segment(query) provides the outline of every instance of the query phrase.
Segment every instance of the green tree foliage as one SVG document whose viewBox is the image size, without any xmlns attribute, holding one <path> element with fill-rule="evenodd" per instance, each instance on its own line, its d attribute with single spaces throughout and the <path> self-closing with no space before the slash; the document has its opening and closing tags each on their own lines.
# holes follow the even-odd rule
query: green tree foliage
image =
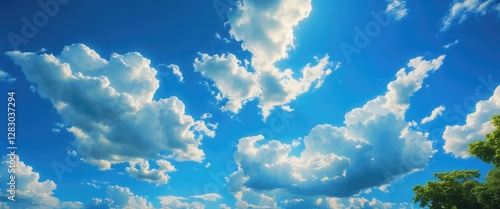
<svg viewBox="0 0 500 209">
<path fill-rule="evenodd" d="M 469 154 L 478 158 L 487 163 L 493 164 L 494 168 L 488 172 L 487 176 L 484 183 L 480 183 L 476 180 L 481 176 L 478 170 L 470 170 L 446 172 L 435 173 L 434 176 L 440 181 L 427 182 L 425 186 L 418 185 L 413 188 L 414 193 L 415 191 L 414 202 L 416 203 L 420 202 L 420 207 L 429 207 L 432 209 L 459 209 L 463 208 L 470 209 L 496 209 L 500 208 L 500 115 L 494 115 L 491 121 L 495 128 L 493 132 L 486 135 L 486 140 L 475 142 L 469 145 Z"/>
<path fill-rule="evenodd" d="M 495 127 L 495 130 L 491 133 L 486 135 L 486 141 L 478 141 L 473 143 L 469 145 L 469 153 L 487 163 L 491 163 L 496 167 L 489 171 L 485 179 L 485 183 L 479 185 L 474 189 L 474 193 L 478 196 L 478 202 L 482 204 L 486 208 L 490 208 L 492 209 L 500 207 L 500 115 L 495 115 L 492 119 L 492 123 Z"/>
<path fill-rule="evenodd" d="M 486 135 L 486 141 L 478 141 L 473 143 L 469 145 L 469 153 L 473 156 L 475 156 L 487 163 L 492 163 L 496 168 L 500 167 L 500 115 L 495 115 L 492 119 L 492 124 L 497 128 L 491 133 Z"/>
<path fill-rule="evenodd" d="M 477 196 L 477 201 L 484 207 L 482 208 L 493 209 L 498 209 L 500 206 L 500 168 L 494 168 L 488 172 L 486 179 L 485 177 L 486 182 L 477 186 L 478 187 L 474 188 L 474 192 Z"/>
<path fill-rule="evenodd" d="M 480 184 L 476 179 L 480 176 L 479 170 L 467 170 L 465 171 L 458 171 L 435 173 L 433 176 L 440 180 L 439 182 L 433 181 L 434 182 L 429 182 L 424 186 L 417 185 L 412 189 L 415 193 L 414 202 L 420 202 L 421 207 L 429 206 L 431 209 L 454 208 L 480 208 L 478 204 L 477 199 L 473 193 L 474 188 Z"/>
</svg>

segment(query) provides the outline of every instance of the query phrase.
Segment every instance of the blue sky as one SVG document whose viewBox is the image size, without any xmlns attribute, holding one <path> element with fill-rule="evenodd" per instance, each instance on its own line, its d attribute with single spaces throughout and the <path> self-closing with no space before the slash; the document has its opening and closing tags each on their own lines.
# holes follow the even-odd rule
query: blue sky
<svg viewBox="0 0 500 209">
<path fill-rule="evenodd" d="M 412 186 L 434 180 L 432 173 L 462 169 L 479 169 L 483 176 L 490 166 L 467 155 L 467 144 L 479 140 L 494 129 L 488 120 L 500 111 L 500 20 L 500 2 L 496 0 L 412 1 L 408 0 L 366 1 L 288 0 L 260 1 L 256 0 L 164 1 L 95 1 L 57 0 L 17 1 L 9 0 L 0 3 L 0 86 L 7 104 L 7 92 L 14 91 L 16 102 L 17 189 L 15 202 L 10 201 L 6 184 L 0 188 L 1 208 L 414 208 Z M 0 177 L 6 183 L 10 175 L 5 161 L 1 164 Z M 2 140 L 2 155 L 7 155 L 7 140 Z M 7 120 L 2 120 L 0 126 L 7 127 Z"/>
</svg>

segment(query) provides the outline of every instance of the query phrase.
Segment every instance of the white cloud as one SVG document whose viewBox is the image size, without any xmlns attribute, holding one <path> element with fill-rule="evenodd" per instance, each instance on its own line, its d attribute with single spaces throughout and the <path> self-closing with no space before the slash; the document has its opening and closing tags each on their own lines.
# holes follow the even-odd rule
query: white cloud
<svg viewBox="0 0 500 209">
<path fill-rule="evenodd" d="M 381 192 L 388 193 L 389 193 L 388 187 L 391 185 L 388 184 L 384 184 L 378 187 L 378 188 Z"/>
<path fill-rule="evenodd" d="M 167 209 L 204 209 L 205 207 L 204 203 L 198 202 L 190 202 L 192 203 L 185 202 L 186 198 L 174 196 L 161 196 L 157 198 L 160 200 L 161 207 Z"/>
<path fill-rule="evenodd" d="M 209 194 L 197 195 L 191 196 L 191 198 L 200 199 L 202 199 L 206 201 L 217 201 L 218 199 L 222 199 L 222 196 L 218 194 L 214 193 L 207 193 Z"/>
<path fill-rule="evenodd" d="M 217 32 L 216 31 L 215 36 L 216 38 L 220 40 L 224 41 L 224 43 L 230 43 L 231 41 L 227 38 L 224 37 L 224 38 Z"/>
<path fill-rule="evenodd" d="M 56 127 L 52 128 L 52 132 L 57 133 L 59 133 L 61 130 L 62 129 L 64 130 L 65 125 L 62 123 L 55 123 L 54 126 Z M 36 91 L 32 91 L 35 93 L 36 93 Z"/>
<path fill-rule="evenodd" d="M 15 198 L 16 202 L 6 199 L 11 194 L 5 189 L 0 190 L 0 200 L 7 203 L 5 205 L 15 208 L 37 209 L 62 208 L 82 208 L 84 203 L 78 202 L 60 202 L 58 198 L 54 197 L 54 191 L 57 186 L 52 180 L 41 181 L 39 173 L 34 171 L 32 167 L 26 164 L 17 157 L 16 157 L 15 180 L 16 185 Z M 8 156 L 4 156 L 0 165 L 0 177 L 6 181 L 10 178 L 11 173 L 8 173 L 9 160 L 10 160 Z"/>
<path fill-rule="evenodd" d="M 323 83 L 325 78 L 332 73 L 331 66 L 335 71 L 339 66 L 338 64 L 334 66 L 329 60 L 329 56 L 325 55 L 323 58 L 319 59 L 316 56 L 317 64 L 313 66 L 309 63 L 301 69 L 302 76 L 299 80 L 293 79 L 293 72 L 290 68 L 280 72 L 278 69 L 261 71 L 259 75 L 259 83 L 262 89 L 262 94 L 259 99 L 259 107 L 261 108 L 264 120 L 276 106 L 280 106 L 283 110 L 292 111 L 287 105 L 288 104 L 300 95 L 308 92 L 314 83 L 314 89 L 320 88 Z"/>
<path fill-rule="evenodd" d="M 11 77 L 7 72 L 0 70 L 0 82 L 6 82 L 11 83 L 16 81 L 16 78 Z"/>
<path fill-rule="evenodd" d="M 88 208 L 98 208 L 98 206 L 113 206 L 110 208 L 133 209 L 150 209 L 154 208 L 151 203 L 147 201 L 147 199 L 141 196 L 136 195 L 131 192 L 129 188 L 117 186 L 107 186 L 106 191 L 109 197 L 103 200 L 95 198 L 87 205 L 91 206 Z"/>
<path fill-rule="evenodd" d="M 236 198 L 236 208 L 239 209 L 256 208 L 260 209 L 267 208 L 278 208 L 277 205 L 277 201 L 273 198 L 264 194 L 265 193 L 256 192 L 252 190 L 247 190 L 243 191 L 239 191 L 234 193 L 234 197 Z"/>
<path fill-rule="evenodd" d="M 115 186 L 109 186 L 106 188 L 106 192 L 109 196 L 104 199 L 94 198 L 86 205 L 86 208 L 91 209 L 100 209 L 104 208 L 115 209 L 151 209 L 155 208 L 146 198 L 135 194 L 131 192 L 129 188 L 125 187 Z M 199 201 L 192 201 L 188 198 L 176 196 L 158 196 L 160 203 L 160 208 L 165 209 L 204 209 L 205 205 Z M 213 193 L 192 196 L 191 198 L 196 199 L 201 199 L 205 201 L 216 201 L 222 198 L 220 195 Z"/>
<path fill-rule="evenodd" d="M 59 208 L 64 209 L 80 209 L 84 208 L 82 202 L 78 202 L 79 201 L 75 202 L 61 202 Z"/>
<path fill-rule="evenodd" d="M 406 16 L 408 14 L 408 10 L 406 6 L 406 1 L 404 0 L 387 0 L 388 4 L 386 9 L 386 13 L 390 16 L 394 18 L 396 20 L 400 20 Z"/>
<path fill-rule="evenodd" d="M 154 100 L 153 96 L 159 87 L 159 82 L 155 77 L 157 71 L 150 66 L 150 61 L 137 52 L 132 52 L 122 55 L 113 53 L 108 61 L 103 59 L 93 50 L 82 44 L 76 44 L 65 47 L 60 56 L 49 54 L 24 53 L 16 51 L 6 53 L 16 64 L 20 66 L 28 81 L 36 86 L 41 97 L 50 100 L 69 128 L 67 130 L 75 136 L 74 146 L 81 150 L 88 151 L 79 153 L 84 161 L 97 166 L 101 169 L 110 169 L 111 165 L 125 162 L 136 163 L 159 158 L 159 154 L 166 155 L 178 161 L 183 161 L 187 160 L 201 162 L 204 158 L 204 153 L 199 147 L 202 138 L 207 131 L 195 131 L 201 122 L 197 122 L 189 115 L 185 115 L 185 105 L 176 97 L 165 98 Z M 211 132 L 208 136 L 212 137 L 216 134 Z"/>
<path fill-rule="evenodd" d="M 445 107 L 441 105 L 441 106 L 438 107 L 434 109 L 431 113 L 431 115 L 422 119 L 421 124 L 424 124 L 430 122 L 434 120 L 439 116 L 441 116 L 444 111 L 445 111 Z"/>
<path fill-rule="evenodd" d="M 409 97 L 422 88 L 423 80 L 432 72 L 438 69 L 442 64 L 444 56 L 428 61 L 418 57 L 410 60 L 408 65 L 412 70 L 407 73 L 404 68 L 397 72 L 396 79 L 388 84 L 386 93 L 368 102 L 361 108 L 356 108 L 345 114 L 345 127 L 338 127 L 327 124 L 317 125 L 303 138 L 304 148 L 298 157 L 290 154 L 293 148 L 292 144 L 284 144 L 277 140 L 262 142 L 264 137 L 260 135 L 240 138 L 234 157 L 239 169 L 229 176 L 229 191 L 234 194 L 242 209 L 250 204 L 248 200 L 243 201 L 246 196 L 259 196 L 259 190 L 266 194 L 273 199 L 278 192 L 278 197 L 289 195 L 298 195 L 302 197 L 311 197 L 319 195 L 324 195 L 332 197 L 346 197 L 356 194 L 365 189 L 383 185 L 403 176 L 422 169 L 427 166 L 429 160 L 435 152 L 432 148 L 432 142 L 427 138 L 428 134 L 414 129 L 414 123 L 405 121 L 405 114 L 410 105 Z"/>
<path fill-rule="evenodd" d="M 202 120 L 198 120 L 194 122 L 196 123 L 194 124 L 192 129 L 195 134 L 196 132 L 198 136 L 196 139 L 199 141 L 201 141 L 204 136 L 208 136 L 209 137 L 214 138 L 216 134 L 215 130 L 217 129 L 218 123 L 208 123 L 203 120 L 204 119 L 202 116 Z"/>
<path fill-rule="evenodd" d="M 179 66 L 178 66 L 174 64 L 169 64 L 171 65 L 165 66 L 167 67 L 171 69 L 172 69 L 173 74 L 177 76 L 179 80 L 179 82 L 184 82 L 184 79 L 181 71 L 180 70 Z"/>
<path fill-rule="evenodd" d="M 242 48 L 252 53 L 251 66 L 254 70 L 250 72 L 250 66 L 244 65 L 232 54 L 214 55 L 212 56 L 200 53 L 201 59 L 196 59 L 194 65 L 196 70 L 215 82 L 216 86 L 222 94 L 222 98 L 228 99 L 222 110 L 237 113 L 245 103 L 254 99 L 259 98 L 259 107 L 262 111 L 264 120 L 276 106 L 289 111 L 293 110 L 287 105 L 298 96 L 309 91 L 314 83 L 314 89 L 319 88 L 324 81 L 325 77 L 331 73 L 333 64 L 327 55 L 320 59 L 316 57 L 317 65 L 308 64 L 301 69 L 302 77 L 295 79 L 292 69 L 280 69 L 275 66 L 276 62 L 288 57 L 288 51 L 294 47 L 294 29 L 300 21 L 308 17 L 312 9 L 311 0 L 293 0 L 263 1 L 245 0 L 239 4 L 237 8 L 228 12 L 231 37 L 242 43 Z M 337 69 L 339 65 L 337 63 L 332 69 Z"/>
<path fill-rule="evenodd" d="M 102 181 L 93 180 L 89 181 L 85 181 L 81 183 L 92 187 L 93 187 L 97 189 L 101 188 L 104 185 L 108 185 L 109 183 L 109 181 Z"/>
<path fill-rule="evenodd" d="M 285 204 L 299 203 L 304 201 L 305 200 L 298 198 L 294 198 L 296 199 L 286 199 L 283 201 L 281 202 Z"/>
<path fill-rule="evenodd" d="M 207 54 L 200 54 L 201 59 L 196 58 L 194 64 L 195 71 L 199 72 L 204 76 L 213 80 L 221 93 L 223 98 L 228 100 L 222 108 L 223 111 L 230 111 L 237 114 L 245 103 L 253 99 L 259 95 L 261 91 L 257 83 L 257 76 L 253 73 L 247 72 L 245 68 L 241 66 L 241 62 L 237 59 L 235 55 L 231 54 L 226 55 L 224 54 L 220 56 L 218 55 L 210 56 Z"/>
<path fill-rule="evenodd" d="M 315 202 L 316 205 L 321 205 L 323 202 L 323 198 L 317 198 Z"/>
<path fill-rule="evenodd" d="M 450 43 L 445 45 L 446 46 L 442 46 L 446 49 L 447 49 L 459 43 L 459 41 L 457 38 L 456 40 Z"/>
<path fill-rule="evenodd" d="M 101 186 L 91 182 L 86 182 L 85 184 L 93 187 L 97 189 L 101 188 Z"/>
<path fill-rule="evenodd" d="M 210 161 L 209 163 L 208 161 L 205 166 L 205 168 L 209 168 L 211 165 Z"/>
<path fill-rule="evenodd" d="M 242 42 L 242 48 L 252 53 L 252 65 L 256 68 L 260 69 L 272 66 L 275 62 L 288 57 L 287 51 L 294 47 L 294 29 L 300 21 L 308 17 L 312 9 L 311 0 L 283 0 L 269 1 L 243 0 L 237 9 L 228 12 L 229 24 L 231 26 L 230 33 L 235 40 Z"/>
<path fill-rule="evenodd" d="M 230 207 L 225 204 L 219 204 L 219 207 L 222 209 L 231 209 L 231 207 Z"/>
<path fill-rule="evenodd" d="M 354 208 L 371 208 L 384 209 L 388 209 L 392 208 L 397 204 L 387 202 L 383 202 L 374 198 L 373 197 L 371 201 L 365 198 L 361 197 L 355 197 L 351 198 L 327 198 L 327 202 L 329 207 L 333 209 Z"/>
<path fill-rule="evenodd" d="M 258 98 L 264 119 L 270 114 L 270 112 L 275 106 L 279 106 L 288 111 L 292 111 L 286 105 L 297 98 L 296 97 L 310 90 L 314 83 L 314 89 L 320 88 L 324 80 L 333 70 L 329 68 L 334 64 L 328 61 L 328 55 L 320 59 L 316 58 L 318 63 L 315 65 L 307 64 L 301 71 L 303 76 L 298 80 L 294 79 L 292 70 L 288 69 L 282 72 L 275 68 L 270 71 L 265 71 L 249 72 L 234 55 L 229 53 L 228 55 L 216 55 L 210 56 L 206 54 L 200 54 L 201 59 L 196 58 L 194 64 L 195 71 L 199 72 L 204 76 L 212 80 L 221 93 L 219 99 L 227 99 L 226 105 L 222 106 L 221 110 L 236 113 L 248 102 Z M 338 68 L 337 64 L 334 69 Z"/>
<path fill-rule="evenodd" d="M 412 59 L 408 62 L 407 66 L 414 69 L 410 72 L 406 73 L 404 68 L 400 69 L 396 74 L 397 79 L 388 84 L 388 90 L 385 95 L 376 98 L 368 102 L 361 108 L 356 108 L 345 115 L 345 122 L 348 126 L 360 121 L 365 122 L 371 119 L 374 114 L 383 116 L 392 113 L 398 118 L 404 119 L 404 113 L 409 107 L 409 98 L 411 95 L 422 87 L 423 80 L 428 76 L 428 73 L 433 72 L 441 66 L 445 56 L 443 55 L 431 61 L 426 61 L 419 57 Z"/>
<path fill-rule="evenodd" d="M 114 201 L 108 198 L 102 199 L 96 198 L 92 198 L 90 202 L 86 204 L 85 208 L 88 209 L 111 209 L 114 202 Z"/>
<path fill-rule="evenodd" d="M 150 169 L 149 161 L 146 161 L 139 163 L 139 169 L 136 168 L 136 164 L 132 164 L 125 169 L 133 178 L 151 183 L 155 183 L 157 187 L 158 186 L 163 184 L 167 184 L 170 178 L 168 174 L 177 170 L 171 164 L 171 163 L 165 160 L 157 160 L 156 163 L 159 167 L 156 169 Z"/>
<path fill-rule="evenodd" d="M 500 5 L 500 2 L 496 6 L 492 5 L 495 4 L 495 0 L 455 0 L 450 6 L 450 10 L 447 15 L 443 18 L 441 31 L 446 31 L 452 24 L 461 23 L 467 19 L 471 15 L 481 16 L 485 15 L 488 11 L 492 10 L 496 7 L 497 9 Z"/>
<path fill-rule="evenodd" d="M 463 125 L 446 126 L 445 130 L 442 137 L 445 140 L 444 149 L 446 153 L 452 153 L 455 157 L 465 158 L 469 158 L 468 148 L 468 144 L 484 139 L 485 135 L 493 131 L 494 128 L 490 121 L 493 115 L 500 113 L 500 86 L 498 86 L 491 97 L 487 100 L 479 101 L 476 105 L 475 112 L 469 114 L 466 119 L 466 123 Z"/>
</svg>

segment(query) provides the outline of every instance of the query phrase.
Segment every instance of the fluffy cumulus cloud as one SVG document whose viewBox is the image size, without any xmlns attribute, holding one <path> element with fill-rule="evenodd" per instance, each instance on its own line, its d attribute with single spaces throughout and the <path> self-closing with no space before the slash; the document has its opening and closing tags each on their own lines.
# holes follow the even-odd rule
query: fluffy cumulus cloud
<svg viewBox="0 0 500 209">
<path fill-rule="evenodd" d="M 404 67 L 396 73 L 396 79 L 387 85 L 387 92 L 369 101 L 362 107 L 356 108 L 345 114 L 345 126 L 339 127 L 327 124 L 318 125 L 311 130 L 307 136 L 303 137 L 304 148 L 297 156 L 291 154 L 293 146 L 276 140 L 265 141 L 262 135 L 245 137 L 240 139 L 234 157 L 239 169 L 229 176 L 229 190 L 236 197 L 238 208 L 244 208 L 250 205 L 266 205 L 272 208 L 276 202 L 278 197 L 290 196 L 288 203 L 304 204 L 311 204 L 311 197 L 317 196 L 340 197 L 348 197 L 358 193 L 365 189 L 383 185 L 403 176 L 422 169 L 426 166 L 435 152 L 432 147 L 432 143 L 428 138 L 428 133 L 418 131 L 414 126 L 414 122 L 405 121 L 405 114 L 410 105 L 409 97 L 421 88 L 424 80 L 430 73 L 438 69 L 443 64 L 444 55 L 431 60 L 424 60 L 421 56 L 408 61 L 409 72 Z M 293 199 L 304 199 L 304 201 L 292 202 Z M 253 201 L 259 197 L 257 204 Z"/>
<path fill-rule="evenodd" d="M 11 83 L 16 81 L 16 78 L 11 77 L 7 72 L 0 70 L 0 82 L 6 82 Z"/>
<path fill-rule="evenodd" d="M 224 111 L 230 111 L 234 113 L 238 113 L 245 103 L 257 98 L 259 99 L 259 106 L 265 119 L 269 115 L 271 110 L 276 106 L 280 106 L 289 111 L 287 104 L 294 100 L 297 96 L 306 92 L 314 85 L 315 90 L 322 85 L 325 77 L 329 75 L 332 71 L 329 67 L 333 64 L 328 61 L 328 56 L 318 60 L 317 64 L 313 66 L 309 64 L 302 69 L 302 77 L 298 80 L 294 78 L 292 70 L 288 69 L 283 72 L 273 71 L 249 72 L 233 54 L 223 55 L 215 55 L 201 54 L 201 59 L 195 59 L 194 67 L 196 71 L 200 72 L 206 77 L 212 80 L 219 90 L 221 94 L 218 99 L 227 99 L 225 105 L 220 108 Z"/>
<path fill-rule="evenodd" d="M 41 181 L 39 173 L 33 170 L 33 167 L 27 165 L 16 157 L 15 178 L 15 201 L 12 201 L 7 198 L 11 195 L 7 187 L 3 187 L 0 191 L 0 202 L 5 202 L 6 209 L 7 207 L 14 208 L 39 209 L 62 208 L 82 208 L 84 203 L 78 202 L 61 202 L 58 198 L 53 196 L 57 185 L 51 180 Z M 4 156 L 0 165 L 0 178 L 6 181 L 11 178 L 8 170 L 10 158 L 5 156 Z"/>
<path fill-rule="evenodd" d="M 286 105 L 295 99 L 300 95 L 309 91 L 314 84 L 313 89 L 318 89 L 323 83 L 326 77 L 332 73 L 332 69 L 335 70 L 340 66 L 329 61 L 329 56 L 325 55 L 322 59 L 315 57 L 317 63 L 314 65 L 308 64 L 301 69 L 302 76 L 298 79 L 294 78 L 292 69 L 285 69 L 284 71 L 272 70 L 261 71 L 259 77 L 259 83 L 263 91 L 260 97 L 259 106 L 261 109 L 265 119 L 275 107 L 278 106 L 285 110 L 291 111 L 290 107 Z"/>
<path fill-rule="evenodd" d="M 162 184 L 166 184 L 171 177 L 167 173 L 176 171 L 175 167 L 171 165 L 171 163 L 165 160 L 157 160 L 156 163 L 159 167 L 156 169 L 150 169 L 149 161 L 145 161 L 138 164 L 139 168 L 138 170 L 135 164 L 133 164 L 126 168 L 126 170 L 129 174 L 131 176 L 139 180 L 144 181 L 151 183 L 155 183 L 157 187 Z"/>
<path fill-rule="evenodd" d="M 213 81 L 222 94 L 217 98 L 224 98 L 228 100 L 221 110 L 237 113 L 246 102 L 258 98 L 264 120 L 276 106 L 292 111 L 288 104 L 298 96 L 310 90 L 313 84 L 315 89 L 321 86 L 325 78 L 332 72 L 332 68 L 337 70 L 338 64 L 334 65 L 326 54 L 323 58 L 314 58 L 318 61 L 316 65 L 308 64 L 301 69 L 302 76 L 295 76 L 292 69 L 280 69 L 275 66 L 276 62 L 288 57 L 288 51 L 294 47 L 294 29 L 300 21 L 308 17 L 312 9 L 311 1 L 293 0 L 260 1 L 254 0 L 244 0 L 239 3 L 237 8 L 228 12 L 231 38 L 242 43 L 241 47 L 252 54 L 251 65 L 242 65 L 235 55 L 229 53 L 220 55 L 211 55 L 200 53 L 200 58 L 195 59 L 194 69 Z"/>
<path fill-rule="evenodd" d="M 204 76 L 211 79 L 218 88 L 221 94 L 221 99 L 224 98 L 228 100 L 222 108 L 223 111 L 230 111 L 236 113 L 240 110 L 245 103 L 255 98 L 260 94 L 261 90 L 258 86 L 257 77 L 254 73 L 249 72 L 242 66 L 240 61 L 233 54 L 208 56 L 208 54 L 199 54 L 201 55 L 200 59 L 196 58 L 194 64 L 195 71 L 199 72 Z"/>
<path fill-rule="evenodd" d="M 379 209 L 402 208 L 414 208 L 408 203 L 404 202 L 400 203 L 384 202 L 375 198 L 367 199 L 363 197 L 355 197 L 341 198 L 321 196 L 298 196 L 291 194 L 285 194 L 274 191 L 255 191 L 248 189 L 238 192 L 235 195 L 237 201 L 236 206 L 237 209 L 257 208 L 262 209 L 267 208 L 278 209 L 276 208 L 299 209 L 309 208 L 322 209 L 336 209 L 353 208 Z M 285 199 L 281 201 L 279 205 L 275 202 L 276 200 L 272 196 L 283 196 Z"/>
<path fill-rule="evenodd" d="M 150 66 L 150 61 L 137 52 L 130 52 L 122 55 L 113 53 L 108 60 L 102 58 L 93 50 L 82 44 L 75 44 L 64 48 L 60 55 L 13 51 L 6 53 L 15 63 L 20 66 L 28 81 L 36 86 L 38 94 L 43 98 L 50 100 L 69 128 L 66 129 L 75 136 L 74 144 L 79 154 L 84 161 L 97 166 L 101 169 L 110 169 L 112 164 L 127 162 L 133 164 L 143 162 L 150 159 L 159 159 L 161 155 L 180 161 L 194 161 L 201 162 L 204 158 L 204 153 L 199 147 L 202 138 L 207 135 L 212 137 L 216 134 L 209 127 L 216 129 L 216 125 L 200 127 L 206 123 L 186 114 L 183 102 L 176 97 L 152 99 L 159 86 L 159 82 L 155 77 L 157 71 Z M 152 172 L 143 170 L 144 164 L 139 171 L 134 166 L 128 170 L 138 175 Z"/>
<path fill-rule="evenodd" d="M 238 191 L 233 193 L 235 198 L 236 198 L 236 208 L 240 209 L 253 208 L 278 208 L 277 204 L 277 200 L 274 198 L 265 194 L 266 193 L 274 193 L 272 192 L 258 192 L 248 189 L 243 189 L 242 191 Z"/>
<path fill-rule="evenodd" d="M 445 107 L 441 105 L 441 106 L 438 107 L 434 109 L 431 113 L 431 115 L 422 119 L 421 124 L 424 124 L 430 122 L 434 120 L 439 116 L 441 116 L 445 110 Z"/>
<path fill-rule="evenodd" d="M 370 200 L 367 199 L 362 197 L 355 197 L 351 198 L 326 198 L 325 202 L 329 207 L 330 208 L 334 209 L 355 208 L 362 208 L 367 209 L 371 208 L 375 209 L 388 209 L 395 208 L 396 204 L 393 203 L 383 202 L 374 198 Z M 404 204 L 400 204 L 401 205 L 404 209 Z"/>
<path fill-rule="evenodd" d="M 102 199 L 96 198 L 92 198 L 90 202 L 84 207 L 87 209 L 108 209 L 112 208 L 112 203 L 113 205 L 114 201 L 108 198 Z"/>
<path fill-rule="evenodd" d="M 408 13 L 408 10 L 406 6 L 406 1 L 404 0 L 387 0 L 388 4 L 386 8 L 386 13 L 391 16 L 396 20 L 400 20 L 405 17 Z"/>
<path fill-rule="evenodd" d="M 222 209 L 231 209 L 231 207 L 230 207 L 225 204 L 219 204 L 219 207 Z"/>
<path fill-rule="evenodd" d="M 205 205 L 201 202 L 196 201 L 192 202 L 187 201 L 187 198 L 175 196 L 162 196 L 157 198 L 160 200 L 161 208 L 170 209 L 204 209 Z"/>
<path fill-rule="evenodd" d="M 445 130 L 442 137 L 445 140 L 444 149 L 446 153 L 452 153 L 455 157 L 465 158 L 469 157 L 468 148 L 468 144 L 484 139 L 484 136 L 494 130 L 494 128 L 490 121 L 493 115 L 500 113 L 500 86 L 497 86 L 490 98 L 486 100 L 480 101 L 476 104 L 475 112 L 471 113 L 466 117 L 466 121 L 464 125 L 460 125 L 446 126 Z"/>
<path fill-rule="evenodd" d="M 148 202 L 146 198 L 136 195 L 135 195 L 131 192 L 129 188 L 117 186 L 108 186 L 106 190 L 106 191 L 109 196 L 109 198 L 113 200 L 113 204 L 118 208 L 131 209 L 149 209 L 153 208 L 152 203 Z"/>
<path fill-rule="evenodd" d="M 88 209 L 153 209 L 157 208 L 168 209 L 205 209 L 204 201 L 214 202 L 223 198 L 220 195 L 215 193 L 211 193 L 199 195 L 195 195 L 190 197 L 170 196 L 157 196 L 161 207 L 156 207 L 145 197 L 133 193 L 129 188 L 116 185 L 117 186 L 108 186 L 106 189 L 107 197 L 103 199 L 97 198 L 92 198 L 84 207 Z"/>
<path fill-rule="evenodd" d="M 270 1 L 248 0 L 243 0 L 237 9 L 228 13 L 229 23 L 231 27 L 230 32 L 231 36 L 237 41 L 242 41 L 242 48 L 252 53 L 252 62 L 255 67 L 260 69 L 268 67 L 272 65 L 277 61 L 287 57 L 289 49 L 294 47 L 294 28 L 302 20 L 308 17 L 312 9 L 311 0 L 278 0 Z"/>
<path fill-rule="evenodd" d="M 486 14 L 491 11 L 500 12 L 500 4 L 495 0 L 455 0 L 450 6 L 450 10 L 447 15 L 443 18 L 442 22 L 442 26 L 441 30 L 444 31 L 448 29 L 451 25 L 456 24 L 460 24 L 470 16 L 473 15 L 478 16 L 482 16 Z"/>
<path fill-rule="evenodd" d="M 119 209 L 117 208 L 124 209 L 154 209 L 153 205 L 144 197 L 135 194 L 131 192 L 129 188 L 125 187 L 121 187 L 116 185 L 117 186 L 109 186 L 105 189 L 108 196 L 104 199 L 92 198 L 90 202 L 85 205 L 86 209 Z"/>
<path fill-rule="evenodd" d="M 366 209 L 388 209 L 397 208 L 401 209 L 408 208 L 414 208 L 413 204 L 405 202 L 401 203 L 397 203 L 383 202 L 373 197 L 371 200 L 361 197 L 353 197 L 351 198 L 325 198 L 325 200 L 320 202 L 326 202 L 326 205 L 328 205 L 328 208 L 335 209 L 339 209 L 348 208 L 357 209 L 361 208 Z"/>
</svg>

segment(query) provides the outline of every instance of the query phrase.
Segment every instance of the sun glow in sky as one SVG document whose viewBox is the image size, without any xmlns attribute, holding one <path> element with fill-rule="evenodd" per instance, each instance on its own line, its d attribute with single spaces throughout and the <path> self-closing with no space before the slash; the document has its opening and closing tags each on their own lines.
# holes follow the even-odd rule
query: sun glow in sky
<svg viewBox="0 0 500 209">
<path fill-rule="evenodd" d="M 489 119 L 500 110 L 500 0 L 457 0 L 435 1 L 386 0 L 370 1 L 286 0 L 231 0 L 145 1 L 8 0 L 0 2 L 0 86 L 5 109 L 14 91 L 15 115 L 1 115 L 0 126 L 4 137 L 0 142 L 2 153 L 0 168 L 0 208 L 275 208 L 414 208 L 412 187 L 433 180 L 433 173 L 453 170 L 478 169 L 484 175 L 490 166 L 468 155 L 467 144 L 481 139 L 494 129 Z M 9 128 L 9 118 L 15 117 L 15 131 Z M 13 151 L 18 156 L 18 161 L 10 161 Z M 15 176 L 15 189 L 11 189 L 11 176 Z M 15 132 L 15 140 L 5 137 Z M 15 163 L 15 174 L 8 170 Z"/>
</svg>

